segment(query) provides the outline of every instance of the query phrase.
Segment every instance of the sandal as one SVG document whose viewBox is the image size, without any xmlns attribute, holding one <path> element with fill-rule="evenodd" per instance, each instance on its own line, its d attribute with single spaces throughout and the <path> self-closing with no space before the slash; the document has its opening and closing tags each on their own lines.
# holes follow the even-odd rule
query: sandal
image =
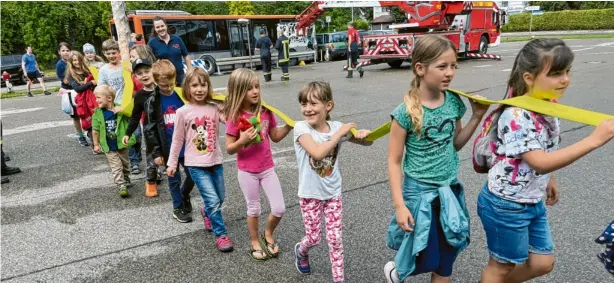
<svg viewBox="0 0 614 283">
<path fill-rule="evenodd" d="M 266 239 L 265 235 L 263 233 L 261 237 L 259 240 L 261 246 L 269 257 L 273 258 L 277 258 L 279 254 L 279 248 L 277 243 L 276 242 L 272 243 L 269 243 Z M 276 247 L 278 250 L 278 252 L 276 253 L 271 252 L 271 250 L 275 250 Z"/>
<path fill-rule="evenodd" d="M 250 255 L 254 260 L 259 261 L 265 261 L 270 258 L 268 254 L 263 250 L 258 250 L 251 248 L 250 251 Z M 260 258 L 255 256 L 254 253 L 258 254 L 261 256 Z"/>
</svg>

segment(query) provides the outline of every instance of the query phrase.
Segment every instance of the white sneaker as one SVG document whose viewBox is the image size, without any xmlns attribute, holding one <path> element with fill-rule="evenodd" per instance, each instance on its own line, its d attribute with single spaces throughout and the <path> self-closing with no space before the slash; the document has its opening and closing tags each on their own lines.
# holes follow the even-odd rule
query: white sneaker
<svg viewBox="0 0 614 283">
<path fill-rule="evenodd" d="M 384 269 L 385 275 L 387 282 L 388 283 L 402 283 L 405 281 L 401 281 L 398 277 L 398 273 L 397 273 L 394 261 L 390 261 L 385 265 Z"/>
</svg>

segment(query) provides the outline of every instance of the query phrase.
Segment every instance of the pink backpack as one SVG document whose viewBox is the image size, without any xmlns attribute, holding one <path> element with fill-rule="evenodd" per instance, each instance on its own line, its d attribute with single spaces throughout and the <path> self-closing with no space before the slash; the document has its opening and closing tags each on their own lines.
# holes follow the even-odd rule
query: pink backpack
<svg viewBox="0 0 614 283">
<path fill-rule="evenodd" d="M 474 141 L 473 147 L 472 158 L 474 170 L 478 173 L 488 173 L 490 168 L 498 161 L 504 159 L 506 155 L 496 155 L 496 143 L 498 131 L 498 121 L 505 108 L 505 105 L 501 105 L 490 113 L 489 113 L 482 124 L 480 132 Z M 541 115 L 536 114 L 530 116 L 536 124 L 546 125 L 547 123 Z M 511 95 L 513 90 L 510 88 L 506 97 L 508 99 Z M 558 103 L 555 99 L 552 103 Z M 493 155 L 495 158 L 493 161 Z"/>
<path fill-rule="evenodd" d="M 480 134 L 474 139 L 473 150 L 473 164 L 474 170 L 478 173 L 487 173 L 494 163 L 493 154 L 496 150 L 495 143 L 497 138 L 498 128 L 498 121 L 503 111 L 504 107 L 503 104 L 496 109 L 487 115 L 487 116 L 482 124 Z M 498 155 L 496 159 L 499 159 Z"/>
<path fill-rule="evenodd" d="M 496 151 L 496 144 L 498 129 L 498 121 L 506 105 L 501 105 L 490 113 L 489 113 L 482 124 L 481 129 L 473 144 L 472 158 L 474 170 L 478 173 L 487 173 L 494 163 L 493 155 Z M 512 93 L 512 89 L 509 88 L 505 98 L 509 98 Z M 497 156 L 497 160 L 504 158 L 503 154 L 502 156 Z"/>
</svg>

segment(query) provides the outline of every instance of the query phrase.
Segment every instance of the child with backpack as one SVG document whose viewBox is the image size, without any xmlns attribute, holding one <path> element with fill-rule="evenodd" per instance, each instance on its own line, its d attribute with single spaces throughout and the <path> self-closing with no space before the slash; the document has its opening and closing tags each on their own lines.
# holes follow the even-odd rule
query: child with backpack
<svg viewBox="0 0 614 283">
<path fill-rule="evenodd" d="M 558 202 L 559 192 L 552 172 L 565 167 L 614 138 L 614 119 L 605 121 L 595 129 L 590 136 L 568 147 L 559 150 L 560 138 L 560 123 L 558 118 L 543 115 L 516 107 L 499 107 L 485 122 L 489 127 L 483 126 L 483 131 L 476 142 L 474 149 L 474 162 L 477 172 L 483 172 L 484 166 L 488 169 L 488 180 L 478 197 L 477 210 L 485 231 L 490 258 L 482 273 L 481 282 L 523 282 L 549 273 L 554 267 L 553 242 L 546 214 L 546 205 L 553 205 Z M 570 48 L 561 39 L 534 39 L 525 45 L 517 54 L 508 82 L 509 97 L 527 95 L 549 100 L 559 99 L 570 84 L 570 69 L 574 56 Z"/>
<path fill-rule="evenodd" d="M 412 53 L 412 68 L 414 75 L 411 84 L 411 89 L 404 95 L 404 101 L 392 113 L 392 121 L 388 154 L 388 171 L 391 191 L 396 213 L 390 220 L 387 237 L 387 246 L 398 251 L 394 261 L 390 261 L 384 266 L 385 276 L 389 283 L 403 282 L 407 277 L 424 273 L 431 273 L 431 282 L 450 282 L 454 262 L 461 251 L 469 245 L 469 216 L 465 203 L 463 186 L 458 180 L 459 157 L 457 153 L 469 140 L 489 107 L 470 100 L 473 115 L 465 126 L 460 122 L 466 111 L 466 107 L 458 95 L 447 91 L 455 74 L 457 65 L 457 51 L 453 43 L 445 37 L 433 35 L 418 38 Z"/>
</svg>

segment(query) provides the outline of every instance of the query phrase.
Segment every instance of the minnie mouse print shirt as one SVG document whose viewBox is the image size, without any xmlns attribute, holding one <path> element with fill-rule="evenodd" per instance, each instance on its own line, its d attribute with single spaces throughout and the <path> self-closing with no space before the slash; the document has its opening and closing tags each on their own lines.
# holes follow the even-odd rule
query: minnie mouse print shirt
<svg viewBox="0 0 614 283">
<path fill-rule="evenodd" d="M 210 167 L 215 165 L 222 164 L 222 154 L 218 139 L 219 133 L 219 124 L 222 120 L 222 116 L 217 105 L 211 103 L 204 105 L 187 104 L 180 108 L 176 112 L 176 118 L 169 158 L 167 165 L 172 168 L 176 168 L 180 151 L 185 141 L 185 150 L 184 155 L 185 166 L 202 167 Z"/>
<path fill-rule="evenodd" d="M 504 199 L 520 203 L 539 203 L 545 195 L 547 185 L 551 174 L 540 174 L 530 167 L 520 156 L 524 153 L 535 150 L 543 150 L 548 153 L 558 149 L 560 141 L 560 123 L 558 118 L 540 115 L 517 107 L 509 107 L 504 110 L 498 121 L 498 129 L 495 154 L 500 157 L 493 165 L 488 174 L 489 190 L 494 194 Z M 497 160 L 496 156 L 493 160 Z"/>
</svg>

